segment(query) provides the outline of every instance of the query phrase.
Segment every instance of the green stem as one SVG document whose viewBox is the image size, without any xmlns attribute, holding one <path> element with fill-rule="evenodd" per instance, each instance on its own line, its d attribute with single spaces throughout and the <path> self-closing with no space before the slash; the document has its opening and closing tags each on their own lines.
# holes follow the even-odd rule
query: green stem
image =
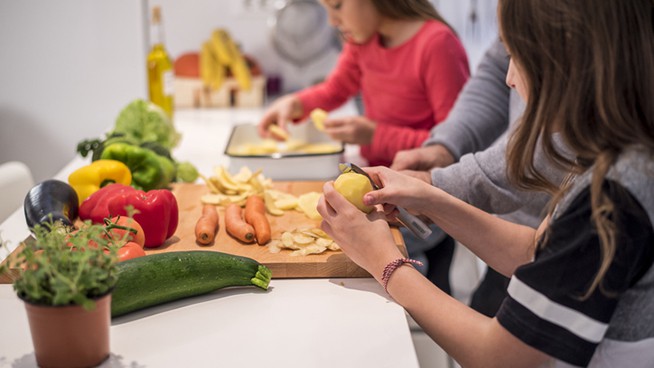
<svg viewBox="0 0 654 368">
<path fill-rule="evenodd" d="M 138 230 L 134 228 L 126 226 L 120 225 L 116 223 L 111 222 L 111 220 L 105 217 L 104 221 L 106 225 L 105 228 L 105 232 L 108 234 L 110 230 L 117 229 L 125 230 L 130 232 L 134 234 L 138 234 Z"/>
<path fill-rule="evenodd" d="M 259 265 L 258 270 L 254 277 L 250 280 L 252 284 L 265 290 L 267 290 L 271 280 L 272 272 L 267 267 L 263 265 Z"/>
</svg>

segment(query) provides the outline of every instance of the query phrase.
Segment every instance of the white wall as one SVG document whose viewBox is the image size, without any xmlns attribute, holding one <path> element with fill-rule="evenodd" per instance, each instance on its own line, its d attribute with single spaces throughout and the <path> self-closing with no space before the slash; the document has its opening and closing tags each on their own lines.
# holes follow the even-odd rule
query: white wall
<svg viewBox="0 0 654 368">
<path fill-rule="evenodd" d="M 261 64 L 266 73 L 282 75 L 286 91 L 300 88 L 328 74 L 339 54 L 333 49 L 316 62 L 300 67 L 288 63 L 277 55 L 270 42 L 271 21 L 281 0 L 1 0 L 0 6 L 0 163 L 12 160 L 24 161 L 30 168 L 36 181 L 50 177 L 75 155 L 75 147 L 80 140 L 99 136 L 112 125 L 120 109 L 133 99 L 147 97 L 145 59 L 148 35 L 147 22 L 148 9 L 155 4 L 162 5 L 167 47 L 173 57 L 190 50 L 197 50 L 214 28 L 225 27 L 241 45 L 243 51 L 255 57 Z M 471 0 L 433 0 L 443 15 L 458 32 L 466 47 L 473 69 L 485 48 L 496 36 L 495 8 L 497 0 L 477 0 L 479 11 L 478 34 L 473 36 L 468 27 Z"/>
<path fill-rule="evenodd" d="M 30 168 L 36 181 L 50 177 L 74 157 L 77 143 L 84 138 L 98 137 L 107 128 L 112 125 L 120 109 L 132 99 L 146 96 L 144 17 L 145 3 L 139 0 L 2 0 L 0 4 L 0 132 L 0 163 L 12 160 L 24 161 Z"/>
<path fill-rule="evenodd" d="M 464 45 L 468 54 L 471 67 L 473 71 L 486 49 L 497 37 L 497 21 L 496 16 L 497 0 L 432 0 L 441 14 L 452 26 L 456 30 Z M 471 12 L 475 8 L 477 16 L 475 23 L 471 22 Z"/>
</svg>

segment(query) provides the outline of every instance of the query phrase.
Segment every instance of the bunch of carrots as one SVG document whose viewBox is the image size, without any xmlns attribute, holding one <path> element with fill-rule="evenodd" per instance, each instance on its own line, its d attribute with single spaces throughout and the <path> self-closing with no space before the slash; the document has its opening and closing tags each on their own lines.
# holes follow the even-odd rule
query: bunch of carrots
<svg viewBox="0 0 654 368">
<path fill-rule="evenodd" d="M 270 224 L 265 214 L 265 206 L 263 198 L 258 195 L 250 195 L 246 201 L 245 209 L 244 210 L 238 205 L 233 203 L 227 206 L 225 210 L 225 223 L 226 231 L 233 237 L 242 242 L 247 244 L 255 242 L 260 245 L 266 245 L 271 239 L 271 231 Z M 209 204 L 205 204 L 201 215 L 196 224 L 195 230 L 196 242 L 201 245 L 210 245 L 214 240 L 219 228 L 219 215 L 214 205 Z"/>
</svg>

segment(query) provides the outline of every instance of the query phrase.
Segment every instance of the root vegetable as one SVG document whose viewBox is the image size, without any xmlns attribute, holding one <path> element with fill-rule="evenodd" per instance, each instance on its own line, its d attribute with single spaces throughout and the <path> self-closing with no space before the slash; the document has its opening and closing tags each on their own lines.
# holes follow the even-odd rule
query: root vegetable
<svg viewBox="0 0 654 368">
<path fill-rule="evenodd" d="M 250 195 L 246 201 L 244 218 L 247 223 L 253 226 L 256 236 L 256 240 L 259 245 L 266 245 L 271 239 L 271 229 L 270 224 L 265 214 L 266 212 L 264 200 L 261 196 L 255 195 Z"/>
<path fill-rule="evenodd" d="M 205 204 L 202 210 L 202 214 L 196 223 L 195 232 L 196 242 L 201 245 L 210 245 L 214 240 L 219 228 L 219 216 L 215 206 L 209 204 Z"/>
<path fill-rule="evenodd" d="M 242 210 L 240 206 L 236 204 L 229 204 L 225 211 L 225 226 L 228 233 L 235 238 L 245 243 L 252 243 L 255 239 L 255 229 L 242 218 Z"/>
</svg>

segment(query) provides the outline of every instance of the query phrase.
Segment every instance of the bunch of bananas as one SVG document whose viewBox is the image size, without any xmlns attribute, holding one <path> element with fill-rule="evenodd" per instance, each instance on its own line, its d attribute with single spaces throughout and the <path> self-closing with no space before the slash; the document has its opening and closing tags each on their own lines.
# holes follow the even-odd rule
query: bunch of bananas
<svg viewBox="0 0 654 368">
<path fill-rule="evenodd" d="M 200 55 L 200 76 L 204 84 L 214 90 L 219 89 L 225 81 L 229 70 L 237 82 L 240 89 L 244 91 L 248 91 L 252 88 L 251 73 L 247 63 L 237 46 L 227 31 L 223 29 L 217 29 L 212 32 L 211 38 L 203 43 Z"/>
</svg>

